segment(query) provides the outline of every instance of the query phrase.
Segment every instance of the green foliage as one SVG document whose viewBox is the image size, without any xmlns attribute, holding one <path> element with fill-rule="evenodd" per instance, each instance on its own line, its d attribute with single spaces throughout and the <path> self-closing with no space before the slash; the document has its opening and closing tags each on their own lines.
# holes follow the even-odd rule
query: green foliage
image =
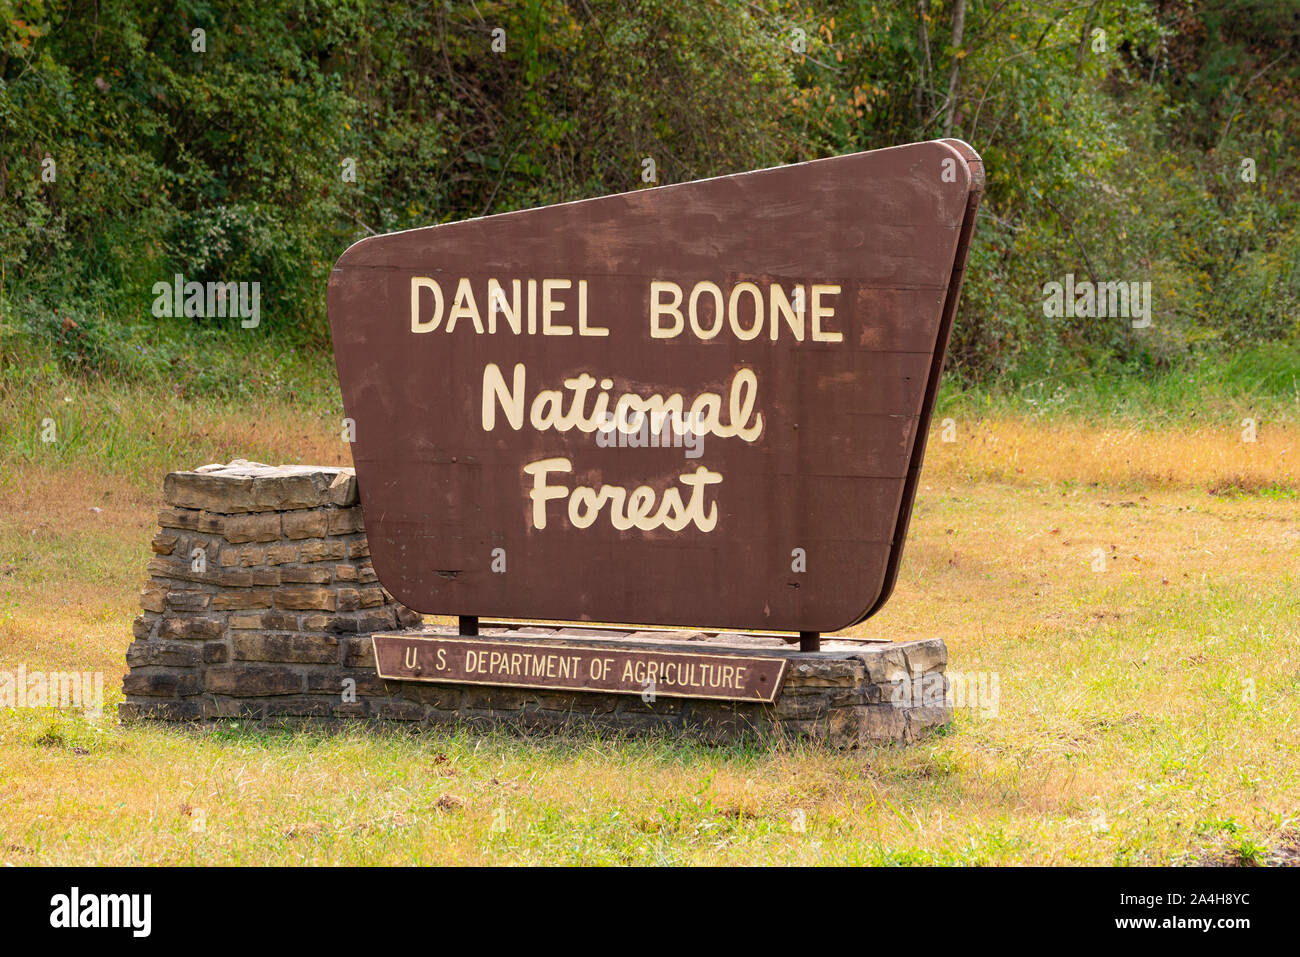
<svg viewBox="0 0 1300 957">
<path fill-rule="evenodd" d="M 970 141 L 986 159 L 988 183 L 950 363 L 965 383 L 1015 374 L 1178 367 L 1197 351 L 1230 350 L 1296 336 L 1300 305 L 1296 138 L 1300 131 L 1300 0 L 928 0 L 888 3 L 859 0 L 597 0 L 408 4 L 400 0 L 183 2 L 0 0 L 0 321 L 25 332 L 62 366 L 84 373 L 149 378 L 176 340 L 236 336 L 237 323 L 152 318 L 152 284 L 173 278 L 261 282 L 263 323 L 244 340 L 324 347 L 324 287 L 331 264 L 348 244 L 364 235 L 639 188 L 647 157 L 663 184 L 950 134 Z M 1042 286 L 1065 275 L 1152 283 L 1155 314 L 1145 330 L 1116 319 L 1066 320 L 1044 316 Z M 1247 158 L 1255 165 L 1254 183 L 1240 175 Z"/>
<path fill-rule="evenodd" d="M 1271 4 L 1258 0 L 1050 3 L 925 0 L 916 4 L 839 3 L 833 18 L 819 5 L 800 5 L 805 22 L 819 24 L 818 42 L 802 67 L 797 106 L 817 114 L 811 142 L 822 152 L 843 152 L 947 135 L 960 136 L 980 150 L 988 171 L 988 190 L 971 257 L 949 365 L 966 382 L 1012 373 L 1060 375 L 1086 370 L 1143 370 L 1181 366 L 1196 349 L 1232 348 L 1295 336 L 1300 329 L 1296 152 L 1286 146 L 1300 133 L 1300 71 L 1293 52 L 1300 39 L 1300 0 Z M 1151 327 L 1137 330 L 1121 319 L 1058 319 L 1043 315 L 1043 286 L 1068 274 L 1095 281 L 1150 281 L 1155 302 Z M 952 32 L 956 7 L 965 6 L 965 28 L 958 44 Z M 1258 179 L 1248 183 L 1239 174 L 1246 157 L 1254 160 Z"/>
</svg>

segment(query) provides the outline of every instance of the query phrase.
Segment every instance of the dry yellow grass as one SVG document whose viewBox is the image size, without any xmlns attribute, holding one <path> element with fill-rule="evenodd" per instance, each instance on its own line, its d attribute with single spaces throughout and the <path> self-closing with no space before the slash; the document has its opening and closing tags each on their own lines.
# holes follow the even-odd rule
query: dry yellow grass
<svg viewBox="0 0 1300 957">
<path fill-rule="evenodd" d="M 715 748 L 668 740 L 483 738 L 469 733 L 283 734 L 229 727 L 201 733 L 90 722 L 73 713 L 0 711 L 0 863 L 569 862 L 621 863 L 1178 862 L 1214 857 L 1261 859 L 1295 833 L 1300 809 L 1300 587 L 1300 508 L 1295 467 L 1300 432 L 1262 429 L 1254 446 L 1234 432 L 1141 432 L 1002 418 L 959 427 L 955 444 L 933 435 L 900 581 L 888 608 L 854 633 L 882 638 L 945 637 L 958 676 L 997 675 L 997 701 L 959 710 L 953 728 L 914 747 L 836 754 L 804 746 Z M 114 703 L 158 500 L 128 478 L 33 465 L 13 469 L 0 492 L 0 668 L 102 669 Z M 307 432 L 273 412 L 240 422 L 190 422 L 200 454 L 175 466 L 232 457 L 255 444 L 276 461 L 339 461 L 343 449 L 322 423 Z"/>
<path fill-rule="evenodd" d="M 1204 488 L 1214 491 L 1241 490 L 1253 492 L 1272 487 L 1300 490 L 1300 427 L 1259 425 L 1250 442 L 1244 439 L 1247 430 L 1234 427 L 1167 430 L 1134 427 L 1122 428 L 1021 418 L 995 420 L 953 421 L 953 442 L 942 442 L 942 429 L 936 429 L 928 446 L 924 479 L 931 484 L 988 481 L 1018 485 L 1049 483 L 1097 484 L 1118 488 Z"/>
</svg>

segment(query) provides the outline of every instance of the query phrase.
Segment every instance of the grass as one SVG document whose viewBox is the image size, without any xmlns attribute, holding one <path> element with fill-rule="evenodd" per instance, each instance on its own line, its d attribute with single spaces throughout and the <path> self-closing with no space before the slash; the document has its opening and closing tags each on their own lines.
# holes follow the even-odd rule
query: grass
<svg viewBox="0 0 1300 957">
<path fill-rule="evenodd" d="M 99 721 L 70 710 L 0 710 L 0 864 L 533 863 L 767 864 L 1268 863 L 1300 835 L 1300 408 L 1281 376 L 1255 394 L 1226 372 L 1180 410 L 1146 405 L 1170 400 L 1176 385 L 1137 380 L 1108 392 L 1073 384 L 1049 410 L 1032 405 L 1033 387 L 1005 396 L 946 393 L 932 435 L 900 581 L 888 608 L 853 633 L 876 638 L 945 637 L 955 675 L 997 677 L 996 705 L 958 709 L 954 725 L 914 746 L 836 753 L 790 742 L 713 747 L 671 738 L 522 737 L 453 732 L 285 731 L 231 723 L 204 730 L 117 726 L 113 715 L 164 471 L 242 455 L 275 462 L 346 462 L 329 367 L 290 356 L 262 397 L 110 384 L 9 366 L 0 377 L 0 669 L 103 670 L 109 701 Z M 34 418 L 53 404 L 62 417 L 61 442 L 39 443 Z M 1240 418 L 1259 413 L 1257 441 L 1242 442 Z"/>
<path fill-rule="evenodd" d="M 1241 427 L 1241 421 L 1249 417 L 1262 426 L 1293 425 L 1300 421 L 1300 341 L 1241 350 L 1228 356 L 1205 354 L 1165 370 L 1113 370 L 1103 373 L 1077 369 L 1043 368 L 1019 371 L 1008 378 L 995 380 L 984 386 L 963 389 L 955 385 L 951 376 L 943 381 L 937 414 L 969 418 L 1015 416 L 1043 420 L 1070 420 L 1151 430 L 1172 427 Z"/>
</svg>

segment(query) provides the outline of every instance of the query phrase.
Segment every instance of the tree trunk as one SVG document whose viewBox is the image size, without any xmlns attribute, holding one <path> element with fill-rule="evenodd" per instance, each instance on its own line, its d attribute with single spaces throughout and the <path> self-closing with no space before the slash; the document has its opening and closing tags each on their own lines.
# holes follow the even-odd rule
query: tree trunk
<svg viewBox="0 0 1300 957">
<path fill-rule="evenodd" d="M 1097 11 L 1100 0 L 1095 0 L 1086 13 L 1076 53 L 1076 59 L 1075 70 L 1076 74 L 1081 73 L 1084 57 L 1088 48 L 1091 31 L 1096 20 Z"/>
<path fill-rule="evenodd" d="M 951 136 L 955 116 L 959 87 L 960 56 L 963 39 L 966 10 L 966 0 L 955 0 L 953 12 L 952 33 L 953 63 L 949 78 L 946 108 L 943 130 L 944 137 Z"/>
<path fill-rule="evenodd" d="M 926 19 L 928 11 L 928 0 L 917 0 L 918 24 L 919 63 L 917 84 L 914 93 L 914 105 L 919 135 L 924 135 L 930 111 L 930 100 L 927 95 L 932 70 L 930 52 L 930 46 Z"/>
</svg>

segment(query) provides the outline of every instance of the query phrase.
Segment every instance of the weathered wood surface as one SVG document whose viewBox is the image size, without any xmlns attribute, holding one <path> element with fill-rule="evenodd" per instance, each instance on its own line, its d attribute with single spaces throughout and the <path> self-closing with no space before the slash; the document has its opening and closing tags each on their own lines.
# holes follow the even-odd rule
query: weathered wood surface
<svg viewBox="0 0 1300 957">
<path fill-rule="evenodd" d="M 383 679 L 639 695 L 649 701 L 661 697 L 763 702 L 774 702 L 789 670 L 790 658 L 773 655 L 749 655 L 730 648 L 724 652 L 701 649 L 702 643 L 688 649 L 660 643 L 584 642 L 571 638 L 529 640 L 437 635 L 375 634 L 373 642 L 377 672 Z"/>
<path fill-rule="evenodd" d="M 883 605 L 895 578 L 984 175 L 978 158 L 965 143 L 935 141 L 370 238 L 351 247 L 336 264 L 329 286 L 329 313 L 346 414 L 357 423 L 353 452 L 376 573 L 397 600 L 426 613 L 831 632 L 857 622 Z M 762 428 L 756 440 L 706 435 L 698 459 L 679 448 L 602 448 L 588 432 L 509 428 L 500 409 L 491 432 L 481 422 L 485 366 L 495 363 L 508 381 L 516 362 L 526 367 L 527 400 L 584 373 L 613 381 L 612 396 L 716 392 L 727 410 L 728 385 L 740 369 L 753 371 Z M 649 318 L 651 281 L 677 282 L 687 294 L 700 281 L 716 282 L 725 296 L 737 283 L 754 282 L 768 306 L 772 288 L 838 287 L 826 326 L 844 341 L 812 341 L 807 301 L 801 342 L 785 323 L 745 341 L 726 324 L 716 337 L 654 338 Z M 716 526 L 618 530 L 604 509 L 591 527 L 573 527 L 561 499 L 548 505 L 546 528 L 536 527 L 526 463 L 567 458 L 573 471 L 550 478 L 562 484 L 652 489 L 657 500 L 701 466 L 723 478 L 706 490 L 716 509 Z M 488 321 L 487 283 L 497 278 L 510 296 L 512 280 L 569 279 L 553 324 L 573 328 L 572 335 L 515 334 L 500 315 L 496 332 L 479 334 L 463 310 L 452 333 L 445 330 L 460 280 L 467 279 L 484 327 Z M 412 277 L 435 279 L 445 295 L 442 324 L 435 332 L 412 333 Z M 609 329 L 608 336 L 579 335 L 577 288 L 585 281 L 587 326 Z M 805 556 L 806 571 L 792 569 L 795 548 Z M 751 322 L 752 300 L 743 297 L 744 327 Z M 422 317 L 434 308 L 427 296 L 416 301 Z"/>
</svg>

